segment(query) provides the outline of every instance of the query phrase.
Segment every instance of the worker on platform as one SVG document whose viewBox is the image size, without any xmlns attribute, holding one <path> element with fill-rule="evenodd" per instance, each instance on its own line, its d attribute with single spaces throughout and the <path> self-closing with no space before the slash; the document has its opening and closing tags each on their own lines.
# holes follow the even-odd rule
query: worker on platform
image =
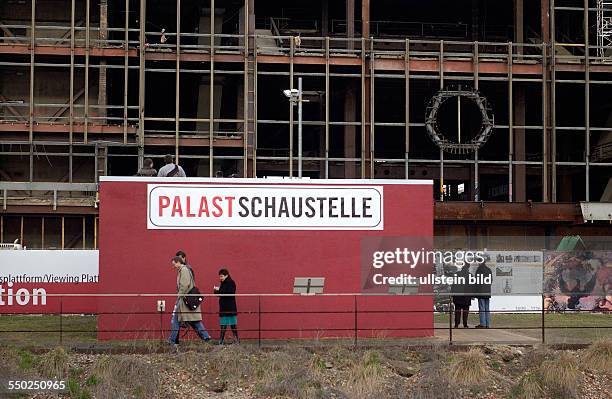
<svg viewBox="0 0 612 399">
<path fill-rule="evenodd" d="M 164 161 L 165 165 L 159 171 L 157 177 L 186 177 L 185 172 L 182 167 L 174 163 L 174 157 L 169 154 L 164 156 Z"/>
<path fill-rule="evenodd" d="M 137 176 L 141 176 L 152 177 L 157 176 L 157 170 L 153 168 L 154 164 L 152 158 L 145 158 L 143 162 L 143 167 L 138 170 L 137 175 Z"/>
</svg>

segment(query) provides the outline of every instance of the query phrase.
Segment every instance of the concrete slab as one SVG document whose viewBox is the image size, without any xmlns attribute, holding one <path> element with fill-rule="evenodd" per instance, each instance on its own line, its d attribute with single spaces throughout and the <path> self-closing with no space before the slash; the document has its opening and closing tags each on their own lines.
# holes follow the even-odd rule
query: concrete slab
<svg viewBox="0 0 612 399">
<path fill-rule="evenodd" d="M 452 342 L 464 344 L 471 343 L 478 344 L 483 343 L 506 344 L 534 344 L 539 342 L 540 340 L 523 332 L 519 330 L 495 329 L 496 328 L 482 329 L 472 328 L 458 328 L 452 330 Z M 440 340 L 449 341 L 449 335 L 448 324 L 440 323 L 436 323 L 435 337 Z"/>
</svg>

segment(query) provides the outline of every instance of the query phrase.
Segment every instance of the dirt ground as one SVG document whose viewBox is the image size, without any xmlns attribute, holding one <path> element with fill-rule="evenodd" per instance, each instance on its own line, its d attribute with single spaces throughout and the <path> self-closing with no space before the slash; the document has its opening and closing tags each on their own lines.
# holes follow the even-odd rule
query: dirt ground
<svg viewBox="0 0 612 399">
<path fill-rule="evenodd" d="M 10 396 L 4 388 L 0 392 L 0 397 L 47 398 L 209 398 L 377 398 L 537 398 L 577 398 L 612 399 L 612 341 L 607 340 L 598 342 L 592 349 L 560 350 L 539 346 L 509 346 L 505 345 L 465 346 L 427 345 L 418 347 L 392 346 L 368 348 L 339 344 L 303 346 L 288 344 L 260 349 L 250 344 L 221 346 L 190 343 L 175 352 L 171 347 L 151 345 L 149 353 L 92 354 L 71 352 L 59 347 L 49 351 L 35 352 L 24 350 L 3 349 L 0 380 L 5 385 L 9 379 L 60 379 L 67 382 L 67 390 L 62 393 L 44 392 Z"/>
</svg>

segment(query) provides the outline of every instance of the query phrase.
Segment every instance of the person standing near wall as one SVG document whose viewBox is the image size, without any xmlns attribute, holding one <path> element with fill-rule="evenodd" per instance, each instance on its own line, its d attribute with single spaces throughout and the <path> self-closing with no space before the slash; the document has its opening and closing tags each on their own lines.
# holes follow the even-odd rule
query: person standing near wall
<svg viewBox="0 0 612 399">
<path fill-rule="evenodd" d="M 191 310 L 187 305 L 183 299 L 186 294 L 195 286 L 194 276 L 190 269 L 185 264 L 183 260 L 179 255 L 172 258 L 172 264 L 177 272 L 177 300 L 172 314 L 171 325 L 171 334 L 168 340 L 170 344 L 178 345 L 181 325 L 181 323 L 186 323 L 194 329 L 202 340 L 206 342 L 210 340 L 210 336 L 206 330 L 202 322 L 201 309 L 199 305 L 195 310 Z"/>
<path fill-rule="evenodd" d="M 218 274 L 221 284 L 214 287 L 214 293 L 222 296 L 219 296 L 219 313 L 221 330 L 219 344 L 223 345 L 228 324 L 230 326 L 236 343 L 240 343 L 237 330 L 237 307 L 234 294 L 236 293 L 236 286 L 227 269 L 221 269 Z"/>
<path fill-rule="evenodd" d="M 165 165 L 161 168 L 158 173 L 158 177 L 186 177 L 185 172 L 182 167 L 174 163 L 174 157 L 169 154 L 164 156 L 164 161 Z"/>
<path fill-rule="evenodd" d="M 137 176 L 141 176 L 152 177 L 157 176 L 157 170 L 153 168 L 154 164 L 152 159 L 150 158 L 145 158 L 143 162 L 143 167 L 138 170 L 137 175 Z"/>
<path fill-rule="evenodd" d="M 461 277 L 465 280 L 460 284 L 453 284 L 451 290 L 453 294 L 452 299 L 455 309 L 455 317 L 454 328 L 458 328 L 462 317 L 464 328 L 469 328 L 468 322 L 469 310 L 471 303 L 471 296 L 472 292 L 471 284 L 469 284 L 469 265 L 464 265 L 462 269 L 456 274 L 457 277 Z"/>
<path fill-rule="evenodd" d="M 478 267 L 475 273 L 475 275 L 478 280 L 474 290 L 477 294 L 479 312 L 480 324 L 474 328 L 490 328 L 491 323 L 490 308 L 491 287 L 492 281 L 492 273 L 488 266 L 483 262 Z"/>
</svg>

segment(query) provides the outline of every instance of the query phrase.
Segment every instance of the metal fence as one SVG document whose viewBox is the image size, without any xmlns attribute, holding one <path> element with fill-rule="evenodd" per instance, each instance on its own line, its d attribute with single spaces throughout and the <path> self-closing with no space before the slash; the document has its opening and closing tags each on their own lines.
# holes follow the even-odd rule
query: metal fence
<svg viewBox="0 0 612 399">
<path fill-rule="evenodd" d="M 261 346 L 269 342 L 298 338 L 303 340 L 341 339 L 354 344 L 422 344 L 423 340 L 461 344 L 536 344 L 541 343 L 584 344 L 601 337 L 612 337 L 612 312 L 560 309 L 552 311 L 544 311 L 544 295 L 541 308 L 537 310 L 492 311 L 492 327 L 485 329 L 466 329 L 453 327 L 454 306 L 436 310 L 421 305 L 410 304 L 410 300 L 433 300 L 432 294 L 388 295 L 371 295 L 358 293 L 305 295 L 287 294 L 236 294 L 238 305 L 238 329 L 240 336 Z M 103 307 L 99 311 L 82 313 L 75 311 L 75 301 L 96 298 L 98 306 L 106 300 L 121 301 L 164 300 L 174 305 L 176 294 L 47 294 L 47 302 L 54 307 L 53 312 L 43 314 L 32 312 L 0 312 L 4 327 L 0 327 L 0 340 L 7 342 L 19 342 L 27 334 L 34 334 L 34 342 L 55 343 L 72 345 L 99 343 L 114 341 L 164 340 L 169 336 L 172 307 L 162 307 L 155 311 L 146 311 L 144 303 L 136 309 L 110 310 Z M 218 295 L 206 295 L 201 313 L 210 333 L 215 337 L 221 328 L 213 326 L 219 311 L 211 304 Z M 114 328 L 100 327 L 100 318 L 115 317 Z M 399 306 L 374 307 L 368 301 L 381 299 Z M 372 321 L 392 320 L 391 325 L 372 326 Z M 187 329 L 182 331 L 194 338 L 194 332 Z M 470 315 L 477 318 L 479 311 L 471 310 Z M 291 317 L 293 325 L 282 324 Z M 93 327 L 94 318 L 99 325 Z M 36 325 L 48 325 L 42 329 Z M 54 322 L 49 327 L 49 318 Z"/>
</svg>

